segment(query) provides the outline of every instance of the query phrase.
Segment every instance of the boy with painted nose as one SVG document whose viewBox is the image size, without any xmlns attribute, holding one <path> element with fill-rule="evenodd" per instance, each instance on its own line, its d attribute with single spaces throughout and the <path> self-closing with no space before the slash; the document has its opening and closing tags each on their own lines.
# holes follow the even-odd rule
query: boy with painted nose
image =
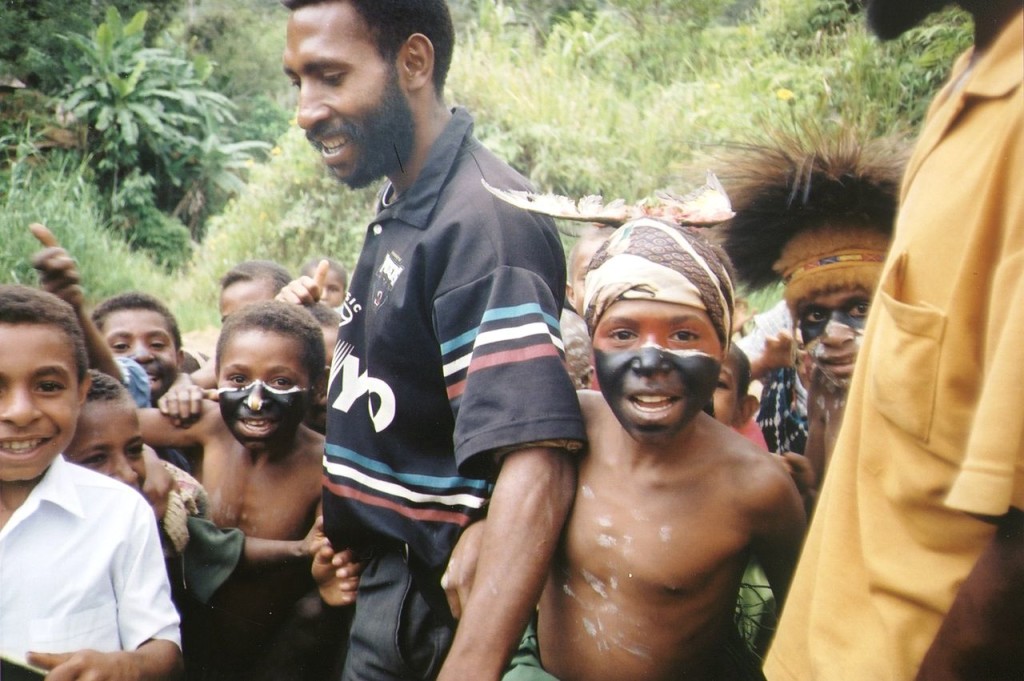
<svg viewBox="0 0 1024 681">
<path fill-rule="evenodd" d="M 721 361 L 728 344 L 734 293 L 729 274 L 713 247 L 692 231 L 647 218 L 624 224 L 595 255 L 585 280 L 585 316 L 592 336 L 600 391 L 579 391 L 590 447 L 580 461 L 575 502 L 553 561 L 534 625 L 527 632 L 505 681 L 541 679 L 603 681 L 761 678 L 759 666 L 740 641 L 733 616 L 741 576 L 752 553 L 760 559 L 780 603 L 784 598 L 805 525 L 800 497 L 782 464 L 706 412 L 717 384 Z"/>
</svg>

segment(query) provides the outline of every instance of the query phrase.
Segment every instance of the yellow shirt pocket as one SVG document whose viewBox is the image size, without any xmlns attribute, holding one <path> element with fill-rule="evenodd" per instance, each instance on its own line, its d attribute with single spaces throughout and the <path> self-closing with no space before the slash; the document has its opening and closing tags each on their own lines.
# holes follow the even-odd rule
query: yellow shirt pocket
<svg viewBox="0 0 1024 681">
<path fill-rule="evenodd" d="M 927 445 L 930 434 L 934 412 L 941 343 L 946 323 L 946 315 L 936 307 L 925 304 L 912 305 L 897 300 L 884 290 L 878 290 L 875 307 L 879 308 L 870 350 L 868 392 L 873 404 L 884 417 L 910 436 Z"/>
</svg>

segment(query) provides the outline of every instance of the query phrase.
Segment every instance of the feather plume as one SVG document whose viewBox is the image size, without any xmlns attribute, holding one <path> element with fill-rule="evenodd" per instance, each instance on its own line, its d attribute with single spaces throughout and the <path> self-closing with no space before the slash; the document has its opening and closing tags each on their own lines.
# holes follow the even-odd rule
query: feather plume
<svg viewBox="0 0 1024 681">
<path fill-rule="evenodd" d="M 525 191 L 498 189 L 481 180 L 484 187 L 495 196 L 512 205 L 525 210 L 567 220 L 580 221 L 617 227 L 631 220 L 643 217 L 659 218 L 678 225 L 701 226 L 707 227 L 727 220 L 734 215 L 728 198 L 721 184 L 712 172 L 708 171 L 706 184 L 681 197 L 667 190 L 657 191 L 655 198 L 628 204 L 622 199 L 616 199 L 606 203 L 600 195 L 589 195 L 577 199 L 555 194 L 539 194 Z"/>
<path fill-rule="evenodd" d="M 891 236 L 896 210 L 899 185 L 906 158 L 906 144 L 893 139 L 859 140 L 849 131 L 830 136 L 819 130 L 805 130 L 799 135 L 775 132 L 763 143 L 739 145 L 718 157 L 725 185 L 732 199 L 735 216 L 714 230 L 715 235 L 730 257 L 739 279 L 750 288 L 762 288 L 778 282 L 781 278 L 775 266 L 787 244 L 797 235 L 817 230 L 867 229 Z"/>
</svg>

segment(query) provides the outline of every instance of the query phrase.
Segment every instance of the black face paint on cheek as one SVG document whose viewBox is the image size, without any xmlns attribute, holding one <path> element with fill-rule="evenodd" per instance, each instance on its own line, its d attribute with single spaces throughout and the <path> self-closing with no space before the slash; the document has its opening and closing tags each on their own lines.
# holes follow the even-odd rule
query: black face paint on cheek
<svg viewBox="0 0 1024 681">
<path fill-rule="evenodd" d="M 271 439 L 290 439 L 298 429 L 306 415 L 308 404 L 308 390 L 283 391 L 270 389 L 260 381 L 254 382 L 238 390 L 224 389 L 219 390 L 219 407 L 223 420 L 234 433 L 237 422 L 243 419 L 254 419 L 265 418 L 278 423 Z M 260 386 L 260 394 L 251 401 L 257 386 Z"/>
<path fill-rule="evenodd" d="M 867 318 L 851 316 L 849 308 L 831 310 L 823 320 L 814 323 L 801 317 L 799 324 L 802 339 L 804 343 L 808 344 L 820 337 L 825 331 L 830 321 L 845 325 L 856 330 L 863 330 Z"/>
<path fill-rule="evenodd" d="M 714 395 L 721 367 L 721 362 L 702 352 L 677 353 L 654 347 L 644 347 L 637 351 L 607 352 L 595 350 L 595 368 L 601 390 L 613 412 L 623 425 L 629 430 L 628 419 L 622 410 L 631 384 L 635 387 L 645 379 L 649 379 L 659 373 L 671 375 L 675 374 L 684 393 L 685 407 L 682 417 L 677 425 L 681 427 L 690 421 L 699 411 L 704 410 L 711 414 Z"/>
</svg>

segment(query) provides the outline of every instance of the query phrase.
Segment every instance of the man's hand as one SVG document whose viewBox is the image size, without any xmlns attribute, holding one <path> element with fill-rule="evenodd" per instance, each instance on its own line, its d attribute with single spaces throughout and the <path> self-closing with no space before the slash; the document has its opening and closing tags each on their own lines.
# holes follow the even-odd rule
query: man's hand
<svg viewBox="0 0 1024 681">
<path fill-rule="evenodd" d="M 566 451 L 545 447 L 530 447 L 504 455 L 488 509 L 486 526 L 481 532 L 479 555 L 470 593 L 463 595 L 459 622 L 451 648 L 438 677 L 438 681 L 486 680 L 499 679 L 537 605 L 546 580 L 550 563 L 575 493 L 576 467 Z"/>
<path fill-rule="evenodd" d="M 292 281 L 279 292 L 275 299 L 279 301 L 291 304 L 307 306 L 312 305 L 319 301 L 325 289 L 326 278 L 329 271 L 329 263 L 326 259 L 319 262 L 313 277 L 303 276 Z"/>
<path fill-rule="evenodd" d="M 486 520 L 480 520 L 466 527 L 462 533 L 450 557 L 446 570 L 441 579 L 441 585 L 444 590 L 453 617 L 460 620 L 463 603 L 468 602 L 476 574 L 477 563 L 486 525 Z"/>
<path fill-rule="evenodd" d="M 959 590 L 919 668 L 916 681 L 973 681 L 978 679 L 1013 680 L 1024 679 L 1024 588 L 1024 511 L 1012 507 L 1006 515 L 998 519 L 986 519 L 997 522 L 997 529 Z"/>
<path fill-rule="evenodd" d="M 84 302 L 84 293 L 80 283 L 80 275 L 75 261 L 67 251 L 61 247 L 52 232 L 45 226 L 39 223 L 33 223 L 28 228 L 44 248 L 33 256 L 32 265 L 39 273 L 41 289 L 55 295 L 71 305 L 76 311 L 80 311 Z"/>
</svg>

